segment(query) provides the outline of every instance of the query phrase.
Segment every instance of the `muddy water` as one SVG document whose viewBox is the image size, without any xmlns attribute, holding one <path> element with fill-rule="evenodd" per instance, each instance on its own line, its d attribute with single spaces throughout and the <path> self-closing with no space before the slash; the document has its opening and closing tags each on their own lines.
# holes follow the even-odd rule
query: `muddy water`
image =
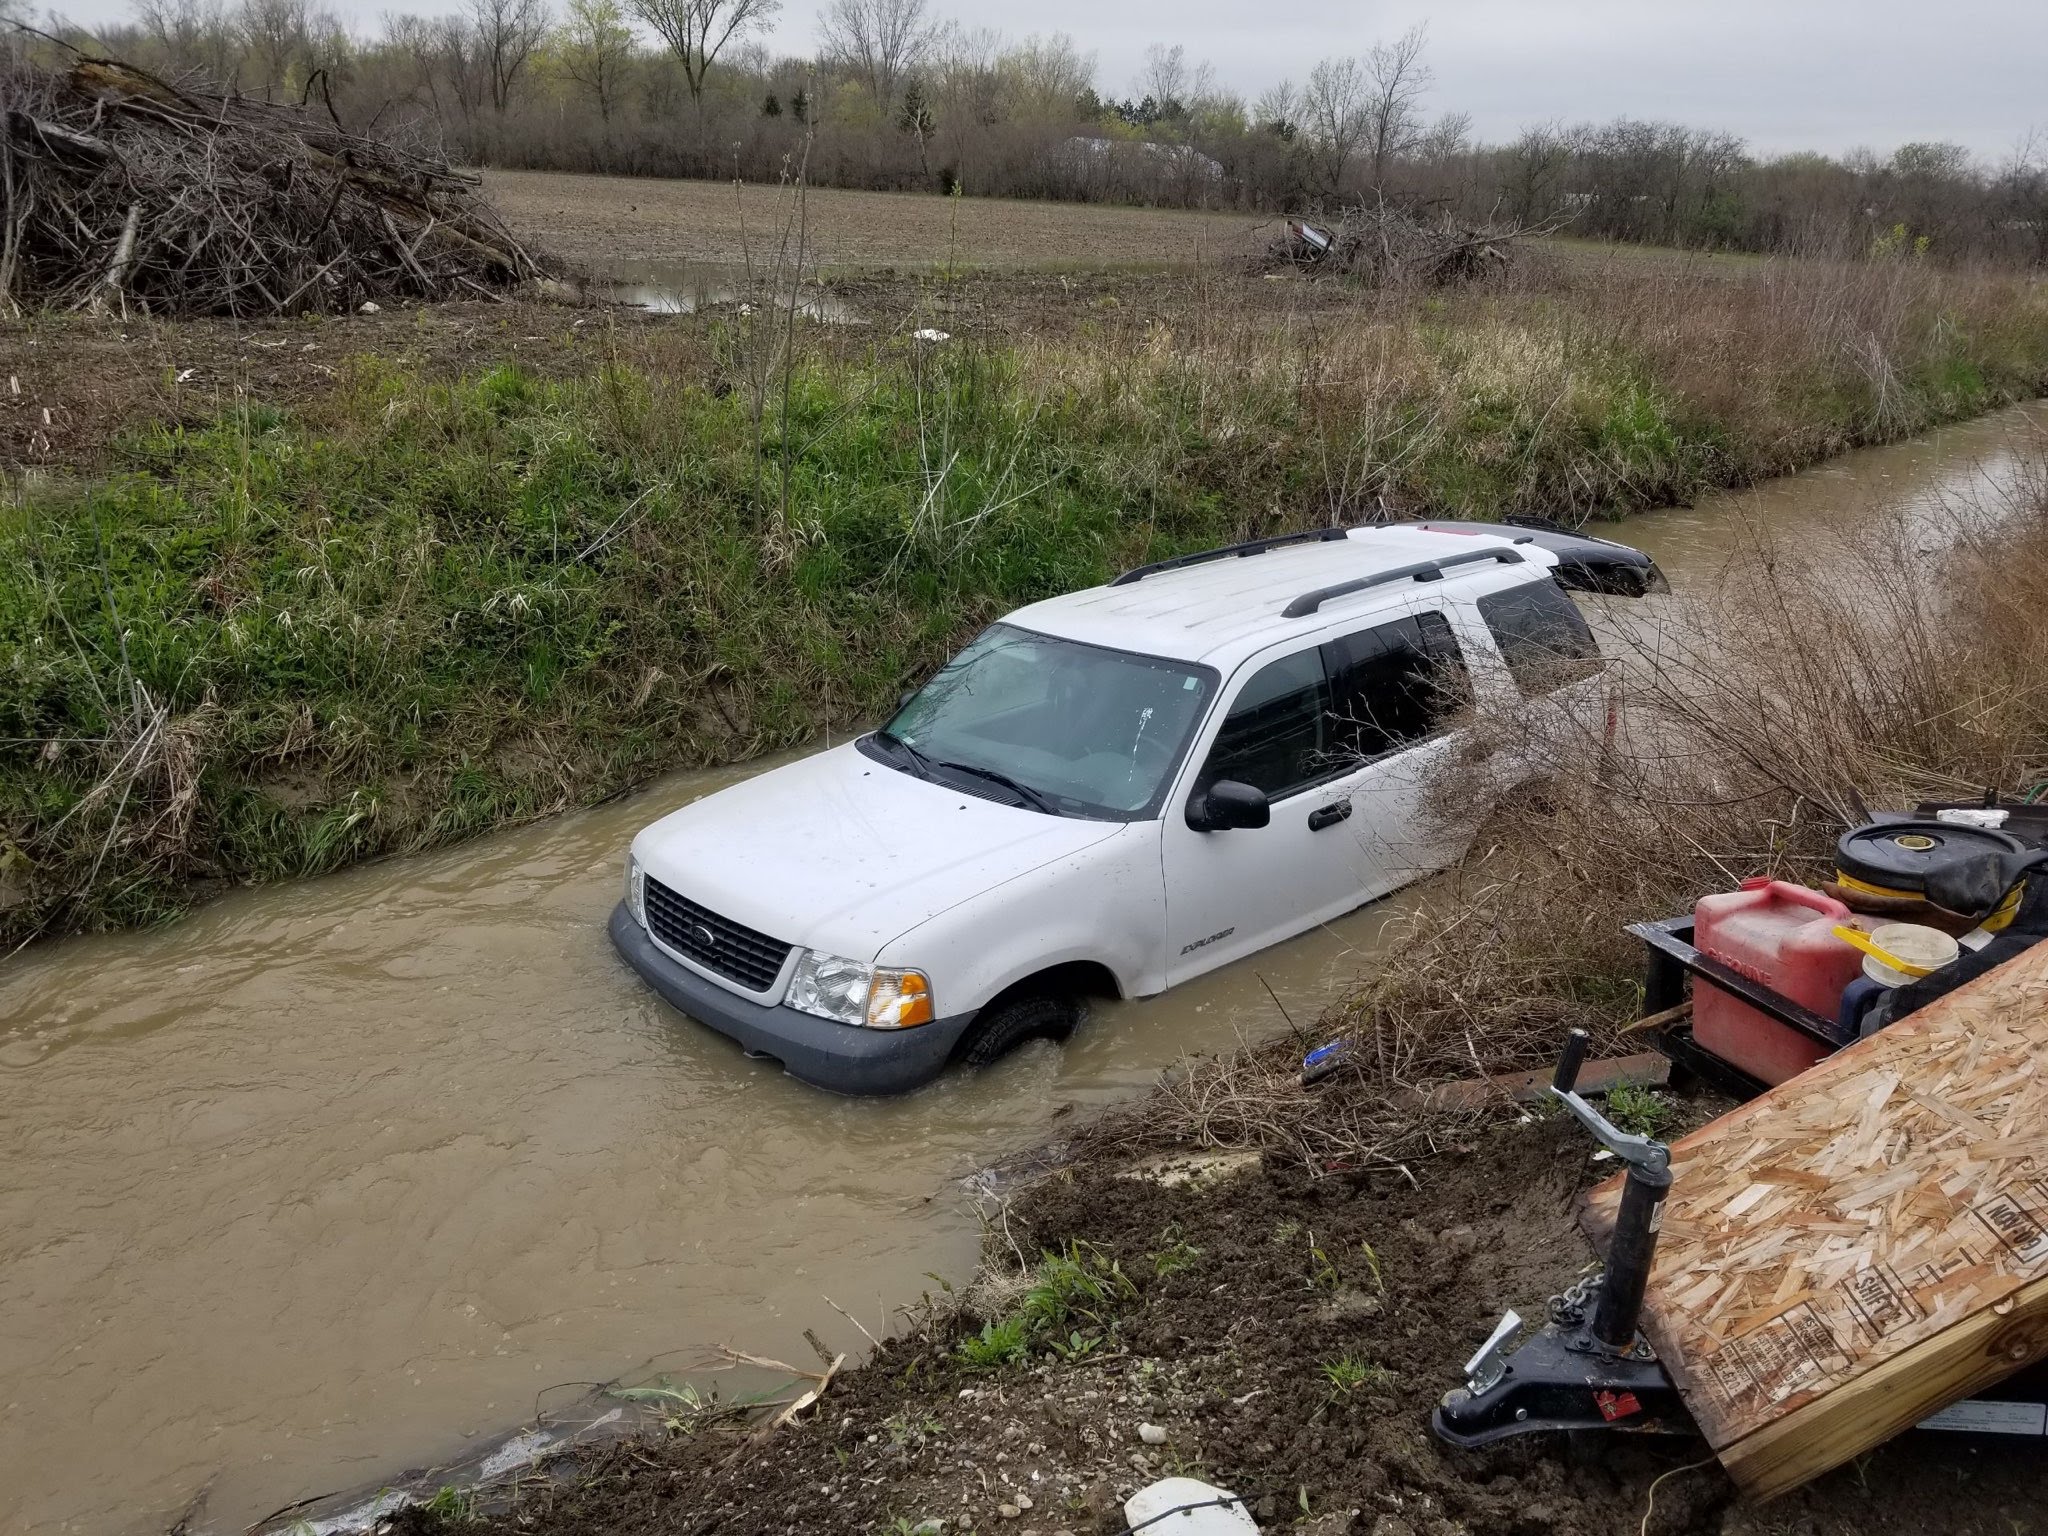
<svg viewBox="0 0 2048 1536">
<path fill-rule="evenodd" d="M 787 281 L 768 271 L 750 276 L 744 269 L 729 265 L 682 260 L 616 261 L 608 265 L 604 278 L 591 289 L 592 296 L 639 307 L 658 314 L 693 314 L 708 308 L 740 303 L 744 298 L 781 286 L 771 301 L 787 309 Z M 859 318 L 849 306 L 814 284 L 806 283 L 798 300 L 798 312 L 810 318 L 838 324 L 856 323 Z"/>
<path fill-rule="evenodd" d="M 675 777 L 628 801 L 429 856 L 225 899 L 170 929 L 44 946 L 0 970 L 0 1530 L 158 1530 L 204 1493 L 199 1529 L 233 1529 L 295 1499 L 374 1481 L 520 1421 L 549 1387 L 695 1357 L 717 1342 L 797 1358 L 807 1326 L 841 1349 L 862 1343 L 834 1302 L 879 1332 L 888 1309 L 916 1299 L 928 1271 L 962 1273 L 977 1246 L 976 1221 L 954 1182 L 986 1159 L 1033 1140 L 1058 1112 L 1131 1094 L 1177 1055 L 1271 1029 L 1278 1010 L 1310 1016 L 1371 958 L 1399 903 L 1388 903 L 1157 1000 L 1104 1007 L 1065 1049 L 1035 1045 L 991 1071 L 892 1102 L 840 1101 L 801 1087 L 663 1007 L 613 957 L 602 934 L 629 834 L 646 820 L 741 776 L 741 770 Z M 1997 482 L 2014 433 L 2048 428 L 2040 405 L 1629 526 L 1683 587 L 1714 572 L 1744 510 L 1784 532 Z"/>
</svg>

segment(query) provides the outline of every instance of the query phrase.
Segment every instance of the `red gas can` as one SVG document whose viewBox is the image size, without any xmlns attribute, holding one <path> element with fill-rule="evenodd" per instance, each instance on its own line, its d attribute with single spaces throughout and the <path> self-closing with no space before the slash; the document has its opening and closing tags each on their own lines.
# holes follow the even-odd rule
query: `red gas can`
<svg viewBox="0 0 2048 1536">
<path fill-rule="evenodd" d="M 1786 882 L 1757 879 L 1745 881 L 1737 892 L 1702 897 L 1695 909 L 1694 945 L 1705 954 L 1830 1020 L 1835 1017 L 1844 988 L 1861 972 L 1862 952 L 1832 934 L 1833 926 L 1853 921 L 1849 908 L 1819 892 Z M 1827 1048 L 1698 977 L 1694 982 L 1693 1032 L 1696 1043 L 1770 1085 L 1780 1083 L 1808 1069 L 1828 1053 Z"/>
</svg>

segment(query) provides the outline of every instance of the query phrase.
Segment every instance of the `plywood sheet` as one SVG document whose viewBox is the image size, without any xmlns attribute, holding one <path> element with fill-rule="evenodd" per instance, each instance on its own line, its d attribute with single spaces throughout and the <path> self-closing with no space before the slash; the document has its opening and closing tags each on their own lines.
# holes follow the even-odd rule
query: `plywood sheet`
<svg viewBox="0 0 2048 1536">
<path fill-rule="evenodd" d="M 1679 1142 L 1642 1324 L 1702 1429 L 1736 1480 L 1762 1497 L 1797 1485 L 2036 1358 L 2048 1344 L 2048 944 L 2040 945 L 1872 1038 L 1851 1047 Z M 1589 1193 L 1581 1216 L 1603 1248 L 1620 1198 L 1618 1178 Z"/>
</svg>

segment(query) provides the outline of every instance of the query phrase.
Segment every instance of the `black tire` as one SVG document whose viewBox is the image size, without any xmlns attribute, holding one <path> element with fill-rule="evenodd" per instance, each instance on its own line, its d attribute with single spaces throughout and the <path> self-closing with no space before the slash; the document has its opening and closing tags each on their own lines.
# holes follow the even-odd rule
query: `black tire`
<svg viewBox="0 0 2048 1536">
<path fill-rule="evenodd" d="M 1027 1040 L 1040 1038 L 1065 1039 L 1079 1022 L 1081 1009 L 1077 999 L 1069 997 L 1039 995 L 1016 998 L 990 1007 L 976 1023 L 959 1058 L 970 1068 L 986 1067 Z"/>
</svg>

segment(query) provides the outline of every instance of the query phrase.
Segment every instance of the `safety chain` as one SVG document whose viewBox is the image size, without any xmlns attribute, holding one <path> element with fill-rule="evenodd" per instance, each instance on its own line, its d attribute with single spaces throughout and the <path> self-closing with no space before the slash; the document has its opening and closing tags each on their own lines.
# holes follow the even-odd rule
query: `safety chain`
<svg viewBox="0 0 2048 1536">
<path fill-rule="evenodd" d="M 1581 1278 L 1561 1293 L 1548 1298 L 1548 1313 L 1552 1322 L 1561 1326 L 1572 1327 L 1582 1323 L 1604 1279 L 1603 1271 Z"/>
</svg>

